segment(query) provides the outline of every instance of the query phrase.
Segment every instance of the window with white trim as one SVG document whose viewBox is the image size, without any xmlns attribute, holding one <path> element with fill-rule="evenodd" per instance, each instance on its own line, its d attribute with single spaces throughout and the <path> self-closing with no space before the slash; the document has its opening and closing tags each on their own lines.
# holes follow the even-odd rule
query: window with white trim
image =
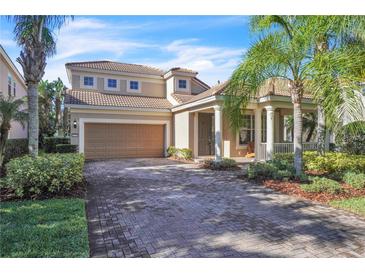
<svg viewBox="0 0 365 274">
<path fill-rule="evenodd" d="M 243 146 L 247 146 L 249 143 L 254 141 L 255 135 L 255 129 L 254 131 L 255 126 L 255 122 L 254 115 L 247 114 L 249 115 L 243 115 L 243 123 L 241 128 L 239 129 L 238 136 L 237 144 L 239 147 Z"/>
<path fill-rule="evenodd" d="M 13 85 L 13 95 L 15 98 L 16 94 L 16 83 L 14 80 Z"/>
<path fill-rule="evenodd" d="M 139 82 L 137 81 L 130 81 L 129 84 L 129 89 L 131 90 L 138 91 L 139 89 Z"/>
<path fill-rule="evenodd" d="M 117 88 L 117 80 L 115 79 L 107 79 L 107 87 L 110 88 L 115 88 L 113 89 Z"/>
<path fill-rule="evenodd" d="M 187 87 L 187 80 L 181 79 L 178 80 L 178 85 L 179 89 L 186 89 Z"/>
<path fill-rule="evenodd" d="M 94 85 L 94 77 L 88 76 L 84 76 L 83 82 L 85 87 L 93 87 Z"/>
</svg>

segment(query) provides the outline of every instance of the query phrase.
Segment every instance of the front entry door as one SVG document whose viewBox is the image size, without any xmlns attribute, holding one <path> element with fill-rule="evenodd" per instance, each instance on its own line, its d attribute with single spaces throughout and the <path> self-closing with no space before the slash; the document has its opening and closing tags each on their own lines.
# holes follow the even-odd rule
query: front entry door
<svg viewBox="0 0 365 274">
<path fill-rule="evenodd" d="M 198 116 L 198 141 L 198 155 L 201 156 L 214 155 L 214 122 L 213 124 L 214 115 L 211 113 L 199 113 Z"/>
</svg>

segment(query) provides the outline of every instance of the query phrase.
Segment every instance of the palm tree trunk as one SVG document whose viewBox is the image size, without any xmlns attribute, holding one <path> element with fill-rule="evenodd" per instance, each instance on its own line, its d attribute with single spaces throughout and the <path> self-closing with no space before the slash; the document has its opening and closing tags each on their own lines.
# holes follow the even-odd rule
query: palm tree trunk
<svg viewBox="0 0 365 274">
<path fill-rule="evenodd" d="M 293 135 L 294 157 L 294 165 L 296 176 L 299 177 L 302 173 L 303 160 L 302 159 L 303 150 L 302 145 L 302 137 L 303 121 L 301 105 L 301 100 L 303 92 L 303 87 L 302 83 L 297 81 L 293 81 L 290 85 L 291 91 L 291 95 L 293 106 L 293 130 L 294 134 Z"/>
<path fill-rule="evenodd" d="M 302 120 L 302 114 L 301 103 L 299 102 L 296 103 L 295 102 L 293 107 L 294 117 L 294 138 L 293 142 L 294 148 L 294 166 L 296 174 L 296 176 L 300 176 L 302 172 Z"/>
<path fill-rule="evenodd" d="M 55 113 L 56 119 L 55 124 L 57 132 L 57 135 L 59 135 L 61 119 L 61 99 L 57 95 L 55 102 Z"/>
<path fill-rule="evenodd" d="M 38 156 L 38 153 L 39 123 L 38 104 L 38 84 L 32 83 L 28 83 L 28 90 L 27 88 L 28 96 L 28 104 L 29 120 L 28 124 L 29 138 L 28 144 L 29 150 L 29 152 L 33 158 Z"/>
<path fill-rule="evenodd" d="M 0 175 L 4 174 L 3 173 L 3 166 L 5 155 L 5 150 L 6 144 L 8 137 L 9 131 L 9 127 L 7 127 L 7 128 L 3 126 L 0 130 Z"/>
<path fill-rule="evenodd" d="M 317 108 L 318 114 L 317 136 L 317 140 L 318 144 L 317 147 L 317 151 L 320 155 L 324 155 L 325 153 L 325 144 L 326 136 L 325 119 L 325 115 L 323 109 L 320 104 L 319 104 Z"/>
<path fill-rule="evenodd" d="M 309 128 L 309 130 L 306 140 L 306 142 L 310 142 L 311 139 L 313 135 L 315 127 L 313 126 Z"/>
</svg>

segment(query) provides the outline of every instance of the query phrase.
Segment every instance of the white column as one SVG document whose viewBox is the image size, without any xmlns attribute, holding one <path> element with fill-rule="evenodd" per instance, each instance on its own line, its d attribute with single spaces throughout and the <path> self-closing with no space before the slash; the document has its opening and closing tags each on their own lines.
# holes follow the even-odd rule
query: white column
<svg viewBox="0 0 365 274">
<path fill-rule="evenodd" d="M 272 106 L 266 106 L 265 109 L 266 109 L 267 117 L 267 143 L 266 145 L 267 159 L 270 160 L 273 158 L 274 148 L 274 114 L 275 108 Z"/>
<path fill-rule="evenodd" d="M 262 120 L 262 109 L 260 108 L 256 109 L 255 110 L 255 114 L 254 112 L 255 118 L 255 156 L 255 160 L 257 161 L 262 159 L 259 159 L 260 153 L 261 136 L 261 132 L 262 124 L 261 126 Z"/>
<path fill-rule="evenodd" d="M 198 112 L 195 112 L 194 115 L 194 128 L 193 133 L 194 131 L 194 137 L 193 154 L 194 158 L 198 158 L 198 133 L 199 135 L 198 128 Z"/>
<path fill-rule="evenodd" d="M 215 126 L 215 160 L 217 161 L 221 161 L 222 159 L 222 114 L 222 106 L 218 105 L 214 106 Z"/>
</svg>

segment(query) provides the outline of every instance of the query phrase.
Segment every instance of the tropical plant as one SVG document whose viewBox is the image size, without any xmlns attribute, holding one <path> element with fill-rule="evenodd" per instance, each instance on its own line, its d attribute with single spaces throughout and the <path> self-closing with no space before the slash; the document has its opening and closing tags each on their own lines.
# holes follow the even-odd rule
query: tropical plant
<svg viewBox="0 0 365 274">
<path fill-rule="evenodd" d="M 361 119 L 363 107 L 362 102 L 359 98 L 357 91 L 361 90 L 360 83 L 365 78 L 365 30 L 365 16 L 301 16 L 300 18 L 306 26 L 306 35 L 312 42 L 313 47 L 310 56 L 310 63 L 307 68 L 311 71 L 310 89 L 318 105 L 318 125 L 317 129 L 318 145 L 318 152 L 324 155 L 325 147 L 325 139 L 326 129 L 340 127 L 346 114 L 350 120 L 355 121 Z"/>
<path fill-rule="evenodd" d="M 61 79 L 59 78 L 51 83 L 53 83 L 53 84 L 55 95 L 55 127 L 58 134 L 59 135 L 61 127 L 62 119 L 61 105 L 63 101 L 63 92 L 65 87 Z"/>
<path fill-rule="evenodd" d="M 24 128 L 27 117 L 26 112 L 22 108 L 24 104 L 24 99 L 14 99 L 14 97 L 10 96 L 6 98 L 0 95 L 0 154 L 0 169 L 1 169 L 4 161 L 5 149 L 11 127 L 11 121 L 19 122 Z"/>
<path fill-rule="evenodd" d="M 53 102 L 54 98 L 53 87 L 52 83 L 48 82 L 48 80 L 41 80 L 38 86 L 39 106 L 39 142 L 42 146 L 44 143 L 44 136 L 53 136 L 56 130 L 55 127 L 55 117 L 53 109 Z"/>
<path fill-rule="evenodd" d="M 294 166 L 298 177 L 302 172 L 302 114 L 301 103 L 307 79 L 305 65 L 310 43 L 304 35 L 305 31 L 301 22 L 294 16 L 253 16 L 250 23 L 252 31 L 259 31 L 266 30 L 257 41 L 252 46 L 245 55 L 243 61 L 234 72 L 230 80 L 226 90 L 225 103 L 225 109 L 231 121 L 231 127 L 238 129 L 241 124 L 241 115 L 242 111 L 247 105 L 250 99 L 256 96 L 260 90 L 261 86 L 271 78 L 281 78 L 287 81 L 290 92 L 293 105 L 294 114 L 294 149 L 295 155 Z M 281 27 L 271 28 L 273 22 L 277 22 Z"/>
<path fill-rule="evenodd" d="M 312 138 L 314 133 L 316 132 L 317 120 L 317 116 L 314 112 L 310 112 L 308 113 L 304 113 L 303 116 L 303 131 L 306 135 L 305 140 L 306 142 L 310 142 Z M 293 116 L 289 115 L 286 120 L 285 123 L 286 128 L 289 130 L 292 135 L 292 140 L 293 138 L 293 131 L 294 123 Z"/>
<path fill-rule="evenodd" d="M 11 20 L 15 22 L 14 35 L 18 45 L 22 47 L 20 55 L 17 59 L 17 61 L 22 67 L 27 89 L 28 100 L 29 120 L 28 124 L 29 130 L 29 148 L 30 154 L 35 158 L 38 154 L 38 136 L 39 128 L 38 105 L 38 85 L 44 74 L 46 65 L 46 58 L 55 54 L 56 50 L 56 44 L 53 31 L 56 29 L 60 29 L 63 24 L 68 20 L 69 16 L 22 15 L 9 17 Z"/>
</svg>

